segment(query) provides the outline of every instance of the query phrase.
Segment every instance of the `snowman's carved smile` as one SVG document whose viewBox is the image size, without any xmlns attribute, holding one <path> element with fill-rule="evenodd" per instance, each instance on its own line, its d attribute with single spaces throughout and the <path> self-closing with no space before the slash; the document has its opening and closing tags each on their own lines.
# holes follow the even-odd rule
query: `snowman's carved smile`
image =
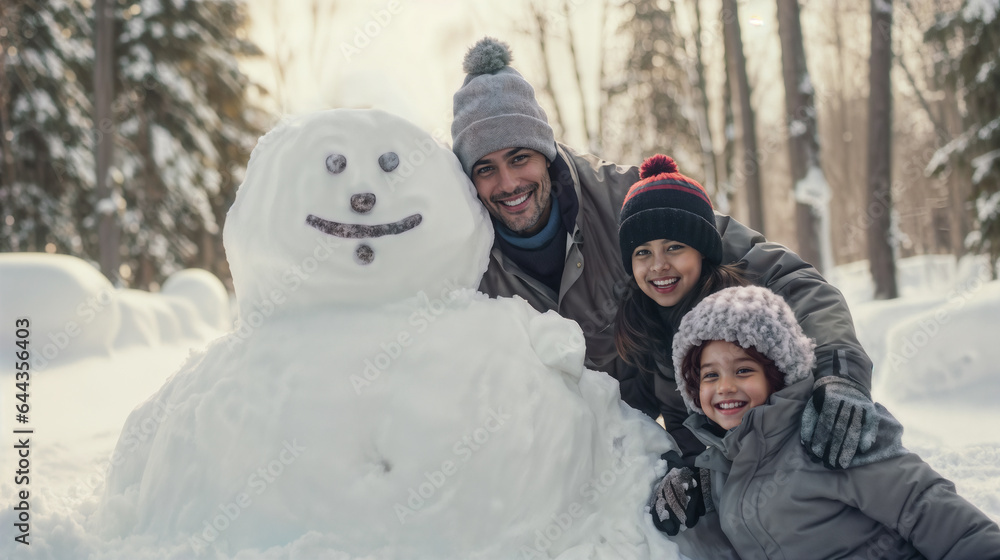
<svg viewBox="0 0 1000 560">
<path fill-rule="evenodd" d="M 326 220 L 311 214 L 306 218 L 306 223 L 324 233 L 338 237 L 352 239 L 375 238 L 387 235 L 394 235 L 403 233 L 412 229 L 422 222 L 422 216 L 417 213 L 392 223 L 373 225 L 347 224 Z"/>
</svg>

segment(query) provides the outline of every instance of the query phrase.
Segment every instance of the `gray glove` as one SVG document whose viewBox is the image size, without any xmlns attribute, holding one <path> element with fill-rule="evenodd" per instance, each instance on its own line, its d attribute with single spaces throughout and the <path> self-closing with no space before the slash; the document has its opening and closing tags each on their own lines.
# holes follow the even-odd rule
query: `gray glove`
<svg viewBox="0 0 1000 560">
<path fill-rule="evenodd" d="M 708 511 L 715 511 L 710 496 L 710 472 L 704 469 L 684 465 L 679 454 L 673 450 L 660 457 L 668 462 L 668 469 L 666 474 L 656 487 L 648 503 L 654 525 L 661 531 L 672 537 L 684 528 L 693 527 L 699 518 Z"/>
<path fill-rule="evenodd" d="M 801 428 L 801 440 L 807 451 L 830 469 L 847 468 L 857 452 L 865 453 L 873 446 L 878 434 L 879 414 L 867 390 L 857 382 L 845 377 L 825 376 L 815 382 L 812 395 L 803 412 Z"/>
</svg>

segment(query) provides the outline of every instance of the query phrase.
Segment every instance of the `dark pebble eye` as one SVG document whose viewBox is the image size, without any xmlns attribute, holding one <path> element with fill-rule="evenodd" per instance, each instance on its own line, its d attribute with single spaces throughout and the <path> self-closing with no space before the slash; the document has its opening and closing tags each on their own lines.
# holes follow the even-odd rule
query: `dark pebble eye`
<svg viewBox="0 0 1000 560">
<path fill-rule="evenodd" d="M 383 171 L 388 172 L 392 172 L 399 164 L 399 159 L 396 153 L 392 152 L 388 152 L 380 155 L 378 162 Z"/>
<path fill-rule="evenodd" d="M 338 174 L 345 170 L 347 164 L 346 157 L 340 154 L 331 154 L 326 159 L 326 167 L 329 173 L 334 174 Z"/>
</svg>

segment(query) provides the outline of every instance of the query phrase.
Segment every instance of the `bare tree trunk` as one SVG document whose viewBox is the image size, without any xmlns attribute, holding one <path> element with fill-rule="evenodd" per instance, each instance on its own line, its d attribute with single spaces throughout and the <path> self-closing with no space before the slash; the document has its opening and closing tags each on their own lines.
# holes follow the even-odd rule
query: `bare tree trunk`
<svg viewBox="0 0 1000 560">
<path fill-rule="evenodd" d="M 567 40 L 568 46 L 574 67 L 575 77 L 581 108 L 581 116 L 585 143 L 589 150 L 593 150 L 590 126 L 588 116 L 586 101 L 580 68 L 582 62 L 578 56 L 576 50 L 572 23 L 570 18 L 571 12 L 568 0 L 564 0 L 563 6 L 563 10 L 566 22 Z"/>
<path fill-rule="evenodd" d="M 197 266 L 215 273 L 215 264 L 216 260 L 215 247 L 215 241 L 216 237 L 205 228 L 201 226 L 200 244 L 198 252 L 195 256 L 197 260 Z"/>
<path fill-rule="evenodd" d="M 871 38 L 868 146 L 868 160 L 867 165 L 870 220 L 868 228 L 868 248 L 869 262 L 875 288 L 875 299 L 892 299 L 898 297 L 894 256 L 892 244 L 891 154 L 892 96 L 890 74 L 892 63 L 891 39 L 892 17 L 892 0 L 871 0 Z"/>
<path fill-rule="evenodd" d="M 694 82 L 697 90 L 694 95 L 697 99 L 696 112 L 706 185 L 712 189 L 717 200 L 722 196 L 721 186 L 717 178 L 717 164 L 711 130 L 708 120 L 709 110 L 709 105 L 706 88 L 705 69 L 703 61 L 703 51 L 701 39 L 702 28 L 699 1 L 695 0 L 693 4 L 695 25 L 694 34 L 694 45 L 695 49 L 693 69 L 695 76 Z"/>
<path fill-rule="evenodd" d="M 756 140 L 754 115 L 751 103 L 751 95 L 741 37 L 736 0 L 722 0 L 722 19 L 724 27 L 725 45 L 726 54 L 735 83 L 738 96 L 739 116 L 744 151 L 741 163 L 749 210 L 749 227 L 764 234 L 764 220 L 760 177 L 759 158 Z"/>
<path fill-rule="evenodd" d="M 279 0 L 272 0 L 271 6 L 272 14 L 272 24 L 274 28 L 273 42 L 274 52 L 273 56 L 270 60 L 275 79 L 275 89 L 274 96 L 278 103 L 280 112 L 289 112 L 288 101 L 285 94 L 285 84 L 287 80 L 287 69 L 290 62 L 290 55 L 286 52 L 284 56 L 281 51 L 282 47 L 286 42 L 280 21 L 281 8 Z"/>
<path fill-rule="evenodd" d="M 849 217 L 853 215 L 849 210 L 852 204 L 858 199 L 852 191 L 855 184 L 851 180 L 848 166 L 850 145 L 848 138 L 850 130 L 849 105 L 846 99 L 846 87 L 844 79 L 833 80 L 836 90 L 836 104 L 827 102 L 826 106 L 832 116 L 828 121 L 832 124 L 827 129 L 824 157 L 828 167 L 824 170 L 830 183 L 831 191 L 839 194 L 831 199 L 836 206 L 839 215 Z M 833 44 L 836 55 L 835 68 L 838 76 L 846 76 L 845 52 L 843 34 L 841 0 L 835 0 L 832 5 L 828 8 L 833 32 Z M 835 245 L 840 250 L 839 254 L 849 262 L 862 258 L 858 253 L 857 248 L 862 242 L 857 222 L 843 222 Z"/>
<path fill-rule="evenodd" d="M 724 79 L 722 95 L 723 123 L 723 146 L 719 177 L 720 184 L 725 194 L 724 198 L 719 196 L 716 201 L 720 206 L 720 212 L 729 214 L 734 193 L 733 179 L 733 164 L 735 148 L 735 126 L 732 102 L 733 84 L 731 66 L 728 55 L 728 49 L 725 49 L 724 58 Z"/>
<path fill-rule="evenodd" d="M 592 152 L 607 157 L 603 138 L 604 132 L 605 107 L 610 103 L 611 95 L 606 86 L 606 82 L 607 76 L 606 71 L 605 28 L 607 20 L 607 16 L 608 0 L 604 0 L 601 5 L 601 15 L 599 20 L 602 24 L 599 38 L 599 61 L 598 65 L 599 75 L 598 82 L 601 93 L 597 109 L 596 128 L 595 135 L 592 139 Z"/>
<path fill-rule="evenodd" d="M 957 158 L 953 162 L 954 167 L 947 180 L 949 186 L 951 217 L 951 246 L 953 254 L 960 257 L 968 252 L 965 243 L 966 238 L 973 229 L 972 218 L 974 214 L 971 199 L 972 195 L 971 182 L 972 171 L 966 162 Z M 944 84 L 942 88 L 944 95 L 940 105 L 942 113 L 942 120 L 949 131 L 950 137 L 954 138 L 961 134 L 963 128 L 962 117 L 958 107 L 957 95 L 953 84 Z"/>
<path fill-rule="evenodd" d="M 822 229 L 824 207 L 828 206 L 828 186 L 821 195 L 826 194 L 826 200 L 809 200 L 809 198 L 821 198 L 804 192 L 802 182 L 813 167 L 821 174 L 811 179 L 825 181 L 821 171 L 813 90 L 806 64 L 800 19 L 798 0 L 778 0 L 777 8 L 787 115 L 788 141 L 793 190 L 795 191 L 798 252 L 802 258 L 824 272 L 833 262 L 824 257 L 822 242 L 824 233 Z"/>
<path fill-rule="evenodd" d="M 109 183 L 109 170 L 114 140 L 114 128 L 111 124 L 111 106 L 113 95 L 114 58 L 113 60 L 114 25 L 113 4 L 112 0 L 95 0 L 95 70 L 94 77 L 95 99 L 95 126 L 96 194 L 98 199 L 99 227 L 99 257 L 101 272 L 114 284 L 118 284 L 119 274 L 119 255 L 120 233 L 116 222 L 117 210 L 114 206 L 113 188 Z"/>
<path fill-rule="evenodd" d="M 541 89 L 545 91 L 552 101 L 554 121 L 558 125 L 557 138 L 565 135 L 567 130 L 563 120 L 559 102 L 555 94 L 552 84 L 552 74 L 548 60 L 547 47 L 547 23 L 543 12 L 533 1 L 531 4 L 531 10 L 537 26 L 537 38 L 541 54 L 541 59 L 545 78 Z"/>
<path fill-rule="evenodd" d="M 904 73 L 919 103 L 926 113 L 934 128 L 939 140 L 943 143 L 947 143 L 951 139 L 940 121 L 936 117 L 924 95 L 911 72 L 905 62 L 902 56 L 898 56 L 896 61 Z"/>
</svg>

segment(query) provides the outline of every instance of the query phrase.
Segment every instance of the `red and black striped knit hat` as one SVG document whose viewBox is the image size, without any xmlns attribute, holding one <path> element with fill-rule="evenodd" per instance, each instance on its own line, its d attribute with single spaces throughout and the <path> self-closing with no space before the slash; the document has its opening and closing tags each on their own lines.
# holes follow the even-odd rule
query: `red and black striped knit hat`
<svg viewBox="0 0 1000 560">
<path fill-rule="evenodd" d="M 676 164 L 672 158 L 658 153 L 644 161 L 640 168 L 640 180 L 631 187 L 624 201 L 619 220 L 619 238 L 623 265 L 628 273 L 632 272 L 632 253 L 637 246 L 656 239 L 667 239 L 685 244 L 699 251 L 705 259 L 717 265 L 721 263 L 723 253 L 721 237 L 716 227 L 713 206 L 705 189 L 697 182 L 679 173 Z"/>
</svg>

